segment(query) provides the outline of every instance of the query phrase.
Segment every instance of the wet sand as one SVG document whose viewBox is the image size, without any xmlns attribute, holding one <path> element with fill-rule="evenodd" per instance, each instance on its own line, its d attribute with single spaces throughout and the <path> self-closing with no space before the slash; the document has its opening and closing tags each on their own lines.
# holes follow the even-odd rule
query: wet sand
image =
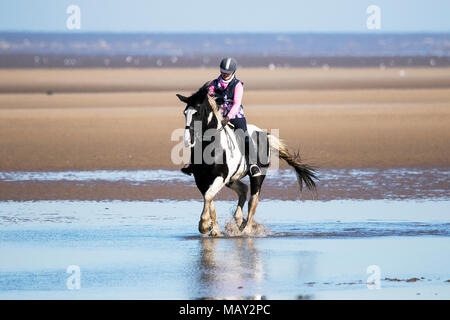
<svg viewBox="0 0 450 320">
<path fill-rule="evenodd" d="M 187 200 L 202 198 L 195 184 L 193 177 L 184 175 L 179 171 L 164 170 L 114 171 L 98 171 L 15 172 L 0 172 L 0 200 L 26 201 L 33 200 L 142 200 L 147 201 L 169 199 Z M 398 200 L 405 199 L 423 199 L 446 200 L 450 199 L 450 170 L 441 168 L 424 169 L 327 169 L 321 168 L 318 173 L 317 191 L 300 190 L 294 171 L 290 169 L 281 169 L 277 171 L 269 171 L 262 188 L 260 199 L 289 200 L 326 200 L 353 199 L 357 200 L 384 199 Z M 237 200 L 236 192 L 224 187 L 215 198 L 219 200 Z M 242 181 L 249 186 L 249 180 L 247 176 Z"/>
<path fill-rule="evenodd" d="M 189 93 L 216 74 L 212 69 L 186 70 L 131 70 L 0 70 L 0 77 L 0 126 L 0 171 L 11 171 L 126 169 L 176 169 L 180 166 L 171 162 L 170 151 L 177 142 L 170 141 L 172 130 L 184 127 L 183 106 L 175 97 L 176 92 Z M 280 135 L 293 150 L 300 149 L 305 160 L 320 167 L 331 168 L 357 168 L 446 167 L 450 165 L 450 69 L 405 69 L 401 77 L 398 69 L 332 69 L 327 71 L 319 69 L 292 69 L 269 71 L 265 69 L 243 69 L 239 75 L 246 83 L 244 103 L 248 121 L 262 128 L 280 130 Z M 49 90 L 56 92 L 51 95 L 44 94 Z"/>
<path fill-rule="evenodd" d="M 100 69 L 78 70 L 0 70 L 0 172 L 19 171 L 130 170 L 179 169 L 183 164 L 171 162 L 171 150 L 182 140 L 171 141 L 171 132 L 184 126 L 183 105 L 174 95 L 178 92 L 188 94 L 216 75 L 215 69 Z M 315 165 L 319 170 L 365 168 L 384 170 L 399 168 L 437 168 L 446 171 L 450 166 L 450 68 L 408 69 L 278 69 L 242 69 L 238 75 L 246 84 L 244 103 L 248 121 L 268 130 L 277 129 L 292 151 L 299 150 L 305 162 Z M 64 199 L 122 199 L 149 200 L 161 198 L 188 199 L 198 195 L 194 186 L 181 185 L 176 187 L 162 183 L 151 186 L 136 186 L 118 183 L 75 184 L 71 183 L 7 182 L 1 180 L 0 185 L 1 200 Z M 349 180 L 339 188 L 322 188 L 320 199 L 359 198 L 382 198 L 385 194 L 373 190 L 369 192 L 353 188 Z M 295 186 L 286 190 L 268 189 L 269 198 L 297 199 L 298 193 Z M 408 182 L 399 195 L 414 198 L 425 190 L 415 188 Z M 448 179 L 440 188 L 448 191 Z M 232 195 L 226 191 L 224 199 L 229 199 Z"/>
<path fill-rule="evenodd" d="M 117 92 L 130 92 L 191 91 L 196 89 L 206 82 L 218 76 L 218 69 L 212 68 L 143 68 L 139 69 L 0 69 L 0 92 L 7 93 L 44 93 L 50 90 L 54 93 Z M 281 68 L 273 70 L 266 68 L 240 68 L 237 75 L 244 83 L 246 90 L 310 90 L 342 89 L 349 90 L 376 89 L 413 89 L 436 88 L 446 89 L 450 87 L 450 68 L 436 68 L 333 68 L 329 69 L 317 68 Z"/>
<path fill-rule="evenodd" d="M 1 159 L 0 170 L 5 171 L 130 169 L 175 169 L 181 166 L 173 164 L 170 157 L 172 148 L 182 141 L 180 136 L 175 142 L 170 140 L 172 132 L 184 126 L 181 103 L 178 107 L 136 107 L 100 108 L 20 109 L 0 109 L 0 155 Z M 448 166 L 450 157 L 450 102 L 421 103 L 407 103 L 363 105 L 357 104 L 312 106 L 308 105 L 256 106 L 249 105 L 245 107 L 250 122 L 266 129 L 279 129 L 279 134 L 293 151 L 299 148 L 305 160 L 319 167 L 344 168 L 441 167 Z"/>
</svg>

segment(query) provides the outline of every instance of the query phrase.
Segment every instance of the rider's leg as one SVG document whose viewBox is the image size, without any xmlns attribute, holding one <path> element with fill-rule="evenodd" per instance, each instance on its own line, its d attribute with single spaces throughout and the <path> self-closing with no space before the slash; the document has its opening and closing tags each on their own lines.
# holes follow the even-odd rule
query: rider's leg
<svg viewBox="0 0 450 320">
<path fill-rule="evenodd" d="M 183 168 L 179 169 L 185 174 L 190 175 L 193 173 L 193 166 L 190 162 L 189 164 L 186 164 Z"/>
<path fill-rule="evenodd" d="M 257 150 L 253 141 L 248 134 L 246 122 L 246 118 L 234 118 L 229 121 L 234 125 L 234 130 L 241 129 L 245 134 L 245 151 L 246 161 L 248 162 L 250 170 L 250 175 L 254 177 L 261 175 L 261 171 L 257 164 Z"/>
<path fill-rule="evenodd" d="M 190 150 L 190 163 L 186 164 L 183 168 L 179 169 L 185 174 L 190 175 L 193 173 L 193 156 L 194 152 L 192 147 Z"/>
</svg>

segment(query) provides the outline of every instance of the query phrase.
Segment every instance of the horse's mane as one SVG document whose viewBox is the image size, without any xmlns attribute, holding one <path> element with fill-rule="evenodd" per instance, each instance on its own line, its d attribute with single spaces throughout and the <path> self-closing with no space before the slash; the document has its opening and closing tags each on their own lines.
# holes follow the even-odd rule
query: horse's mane
<svg viewBox="0 0 450 320">
<path fill-rule="evenodd" d="M 214 114 L 220 122 L 223 118 L 221 114 L 214 98 L 214 97 L 208 94 L 207 96 L 208 98 L 208 102 Z"/>
<path fill-rule="evenodd" d="M 220 112 L 214 97 L 214 96 L 208 94 L 210 84 L 209 80 L 195 93 L 189 98 L 191 99 L 195 99 L 198 101 L 202 101 L 202 108 L 208 108 L 202 113 L 207 114 L 209 110 L 207 109 L 211 109 L 216 117 L 218 121 L 221 121 L 223 118 Z"/>
</svg>

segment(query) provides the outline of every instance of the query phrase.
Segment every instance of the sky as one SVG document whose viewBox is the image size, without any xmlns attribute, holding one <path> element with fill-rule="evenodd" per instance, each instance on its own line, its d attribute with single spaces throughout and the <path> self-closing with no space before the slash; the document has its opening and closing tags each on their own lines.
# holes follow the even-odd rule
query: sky
<svg viewBox="0 0 450 320">
<path fill-rule="evenodd" d="M 217 1 L 209 0 L 39 0 L 0 0 L 0 31 L 91 32 L 360 32 L 450 32 L 450 0 L 270 0 L 223 0 Z M 370 14 L 365 12 L 371 4 L 380 7 L 380 29 L 368 29 L 366 23 Z M 67 21 L 70 15 L 66 12 L 69 5 L 77 5 L 80 10 L 80 29 L 72 30 L 67 27 Z"/>
</svg>

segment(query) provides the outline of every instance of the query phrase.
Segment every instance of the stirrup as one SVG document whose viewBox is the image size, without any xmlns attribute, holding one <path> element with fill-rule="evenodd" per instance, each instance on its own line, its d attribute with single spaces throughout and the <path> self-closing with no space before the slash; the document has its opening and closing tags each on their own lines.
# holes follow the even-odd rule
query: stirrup
<svg viewBox="0 0 450 320">
<path fill-rule="evenodd" d="M 261 176 L 261 170 L 256 164 L 252 164 L 250 167 L 249 171 L 252 178 L 253 177 Z"/>
</svg>

